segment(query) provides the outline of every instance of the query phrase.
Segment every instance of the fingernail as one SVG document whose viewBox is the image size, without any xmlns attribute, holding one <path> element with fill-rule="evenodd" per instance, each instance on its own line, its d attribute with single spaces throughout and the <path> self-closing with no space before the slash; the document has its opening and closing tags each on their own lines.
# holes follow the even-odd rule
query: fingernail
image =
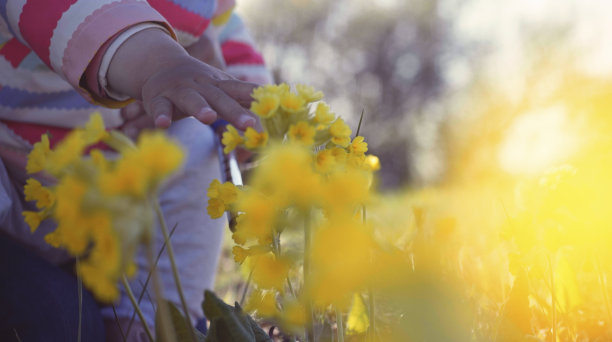
<svg viewBox="0 0 612 342">
<path fill-rule="evenodd" d="M 217 115 L 215 111 L 210 108 L 205 108 L 198 112 L 195 116 L 198 120 L 206 123 L 210 123 L 212 122 L 216 119 Z"/>
<path fill-rule="evenodd" d="M 244 116 L 241 116 L 239 120 L 238 119 L 239 124 L 242 128 L 251 127 L 255 125 L 255 119 L 252 117 L 246 115 L 242 115 Z"/>
<path fill-rule="evenodd" d="M 169 116 L 165 114 L 162 114 L 157 116 L 154 123 L 156 127 L 165 128 L 169 127 L 171 123 L 171 120 Z"/>
</svg>

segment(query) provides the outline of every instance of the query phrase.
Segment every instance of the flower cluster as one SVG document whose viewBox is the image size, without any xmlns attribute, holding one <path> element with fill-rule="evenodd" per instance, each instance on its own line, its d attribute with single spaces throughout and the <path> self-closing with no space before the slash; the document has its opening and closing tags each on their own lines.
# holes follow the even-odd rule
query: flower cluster
<svg viewBox="0 0 612 342">
<path fill-rule="evenodd" d="M 151 239 L 153 220 L 150 200 L 156 193 L 161 183 L 181 165 L 184 157 L 182 149 L 159 132 L 144 132 L 136 145 L 126 137 L 115 131 L 107 132 L 100 114 L 93 114 L 85 127 L 71 131 L 55 148 L 51 149 L 48 136 L 44 134 L 28 156 L 27 172 L 31 174 L 43 172 L 54 178 L 53 184 L 45 186 L 35 178 L 30 178 L 24 188 L 26 201 L 35 201 L 39 211 L 26 211 L 22 213 L 33 232 L 44 219 L 52 219 L 57 222 L 57 228 L 44 237 L 49 244 L 66 249 L 70 254 L 79 258 L 78 271 L 84 283 L 102 301 L 112 301 L 118 297 L 117 279 L 124 273 L 132 274 L 135 268 L 131 261 L 137 246 L 142 242 Z M 115 149 L 117 153 L 107 153 L 91 146 L 103 142 Z"/>
<path fill-rule="evenodd" d="M 260 133 L 248 129 L 243 136 L 230 124 L 223 137 L 226 154 L 239 146 L 259 150 L 258 166 L 250 176 L 248 185 L 238 188 L 229 183 L 221 184 L 215 179 L 209 189 L 209 216 L 219 218 L 226 209 L 237 214 L 237 224 L 232 237 L 236 244 L 233 248 L 234 261 L 249 267 L 255 287 L 245 307 L 261 316 L 275 318 L 289 331 L 303 328 L 310 320 L 313 310 L 321 313 L 330 308 L 346 312 L 355 294 L 365 290 L 379 271 L 372 266 L 381 247 L 375 239 L 373 230 L 362 218 L 362 212 L 373 197 L 374 172 L 379 169 L 378 158 L 366 154 L 369 147 L 362 136 L 351 137 L 352 131 L 342 118 L 337 117 L 322 100 L 323 94 L 307 86 L 298 85 L 293 92 L 287 84 L 262 86 L 254 91 L 251 110 L 260 117 L 264 130 Z M 292 245 L 291 237 L 297 235 L 304 235 L 304 248 L 280 248 L 283 244 Z"/>
</svg>

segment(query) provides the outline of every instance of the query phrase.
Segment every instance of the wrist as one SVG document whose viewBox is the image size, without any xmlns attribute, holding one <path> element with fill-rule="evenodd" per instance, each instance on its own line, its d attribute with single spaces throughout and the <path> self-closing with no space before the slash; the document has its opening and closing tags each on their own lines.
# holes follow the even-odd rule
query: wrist
<svg viewBox="0 0 612 342">
<path fill-rule="evenodd" d="M 159 28 L 147 28 L 137 33 L 130 37 L 119 47 L 111 60 L 108 68 L 107 77 L 108 87 L 117 93 L 123 94 L 136 99 L 141 99 L 142 88 L 146 81 L 155 73 L 171 65 L 179 64 L 189 56 L 183 47 L 176 42 L 169 34 Z"/>
</svg>

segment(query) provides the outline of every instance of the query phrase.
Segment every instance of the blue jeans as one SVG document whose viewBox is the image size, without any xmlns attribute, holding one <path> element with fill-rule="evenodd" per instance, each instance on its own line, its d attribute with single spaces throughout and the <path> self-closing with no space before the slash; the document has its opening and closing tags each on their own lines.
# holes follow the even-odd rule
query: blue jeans
<svg viewBox="0 0 612 342">
<path fill-rule="evenodd" d="M 70 273 L 45 261 L 32 252 L 0 233 L 0 341 L 39 342 L 37 341 L 62 342 L 77 341 L 79 314 L 78 289 L 76 277 Z M 83 288 L 82 307 L 82 324 L 81 341 L 101 342 L 105 341 L 103 320 L 98 305 L 92 296 L 87 290 Z"/>
</svg>

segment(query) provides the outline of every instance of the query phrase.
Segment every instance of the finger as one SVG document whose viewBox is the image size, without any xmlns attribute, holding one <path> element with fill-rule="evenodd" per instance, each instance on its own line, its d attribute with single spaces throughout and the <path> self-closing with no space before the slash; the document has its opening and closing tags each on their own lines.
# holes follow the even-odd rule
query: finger
<svg viewBox="0 0 612 342">
<path fill-rule="evenodd" d="M 188 116 L 191 115 L 195 117 L 200 121 L 206 124 L 210 124 L 216 120 L 217 114 L 211 107 L 201 94 L 196 89 L 190 88 L 185 88 L 177 91 L 173 96 L 171 96 L 176 108 L 184 113 Z"/>
<path fill-rule="evenodd" d="M 239 129 L 244 130 L 248 127 L 254 126 L 256 122 L 255 118 L 244 108 L 230 96 L 220 89 L 212 85 L 208 85 L 203 87 L 202 88 L 202 94 L 205 96 L 212 107 L 220 116 L 235 126 Z"/>
<path fill-rule="evenodd" d="M 149 109 L 148 113 L 152 116 L 155 127 L 160 128 L 165 128 L 169 127 L 172 121 L 173 105 L 171 101 L 167 98 L 163 96 L 157 96 L 150 100 Z"/>
<path fill-rule="evenodd" d="M 252 96 L 253 90 L 259 86 L 253 83 L 236 80 L 223 80 L 217 82 L 217 86 L 227 94 L 243 106 L 243 107 L 248 108 L 253 100 Z"/>
<path fill-rule="evenodd" d="M 135 101 L 130 103 L 121 109 L 120 113 L 124 121 L 128 121 L 136 118 L 137 117 L 146 113 L 142 104 L 140 101 Z"/>
<path fill-rule="evenodd" d="M 127 122 L 120 127 L 121 131 L 130 138 L 135 139 L 143 129 L 151 129 L 156 128 L 152 117 L 148 115 L 143 115 Z"/>
</svg>

